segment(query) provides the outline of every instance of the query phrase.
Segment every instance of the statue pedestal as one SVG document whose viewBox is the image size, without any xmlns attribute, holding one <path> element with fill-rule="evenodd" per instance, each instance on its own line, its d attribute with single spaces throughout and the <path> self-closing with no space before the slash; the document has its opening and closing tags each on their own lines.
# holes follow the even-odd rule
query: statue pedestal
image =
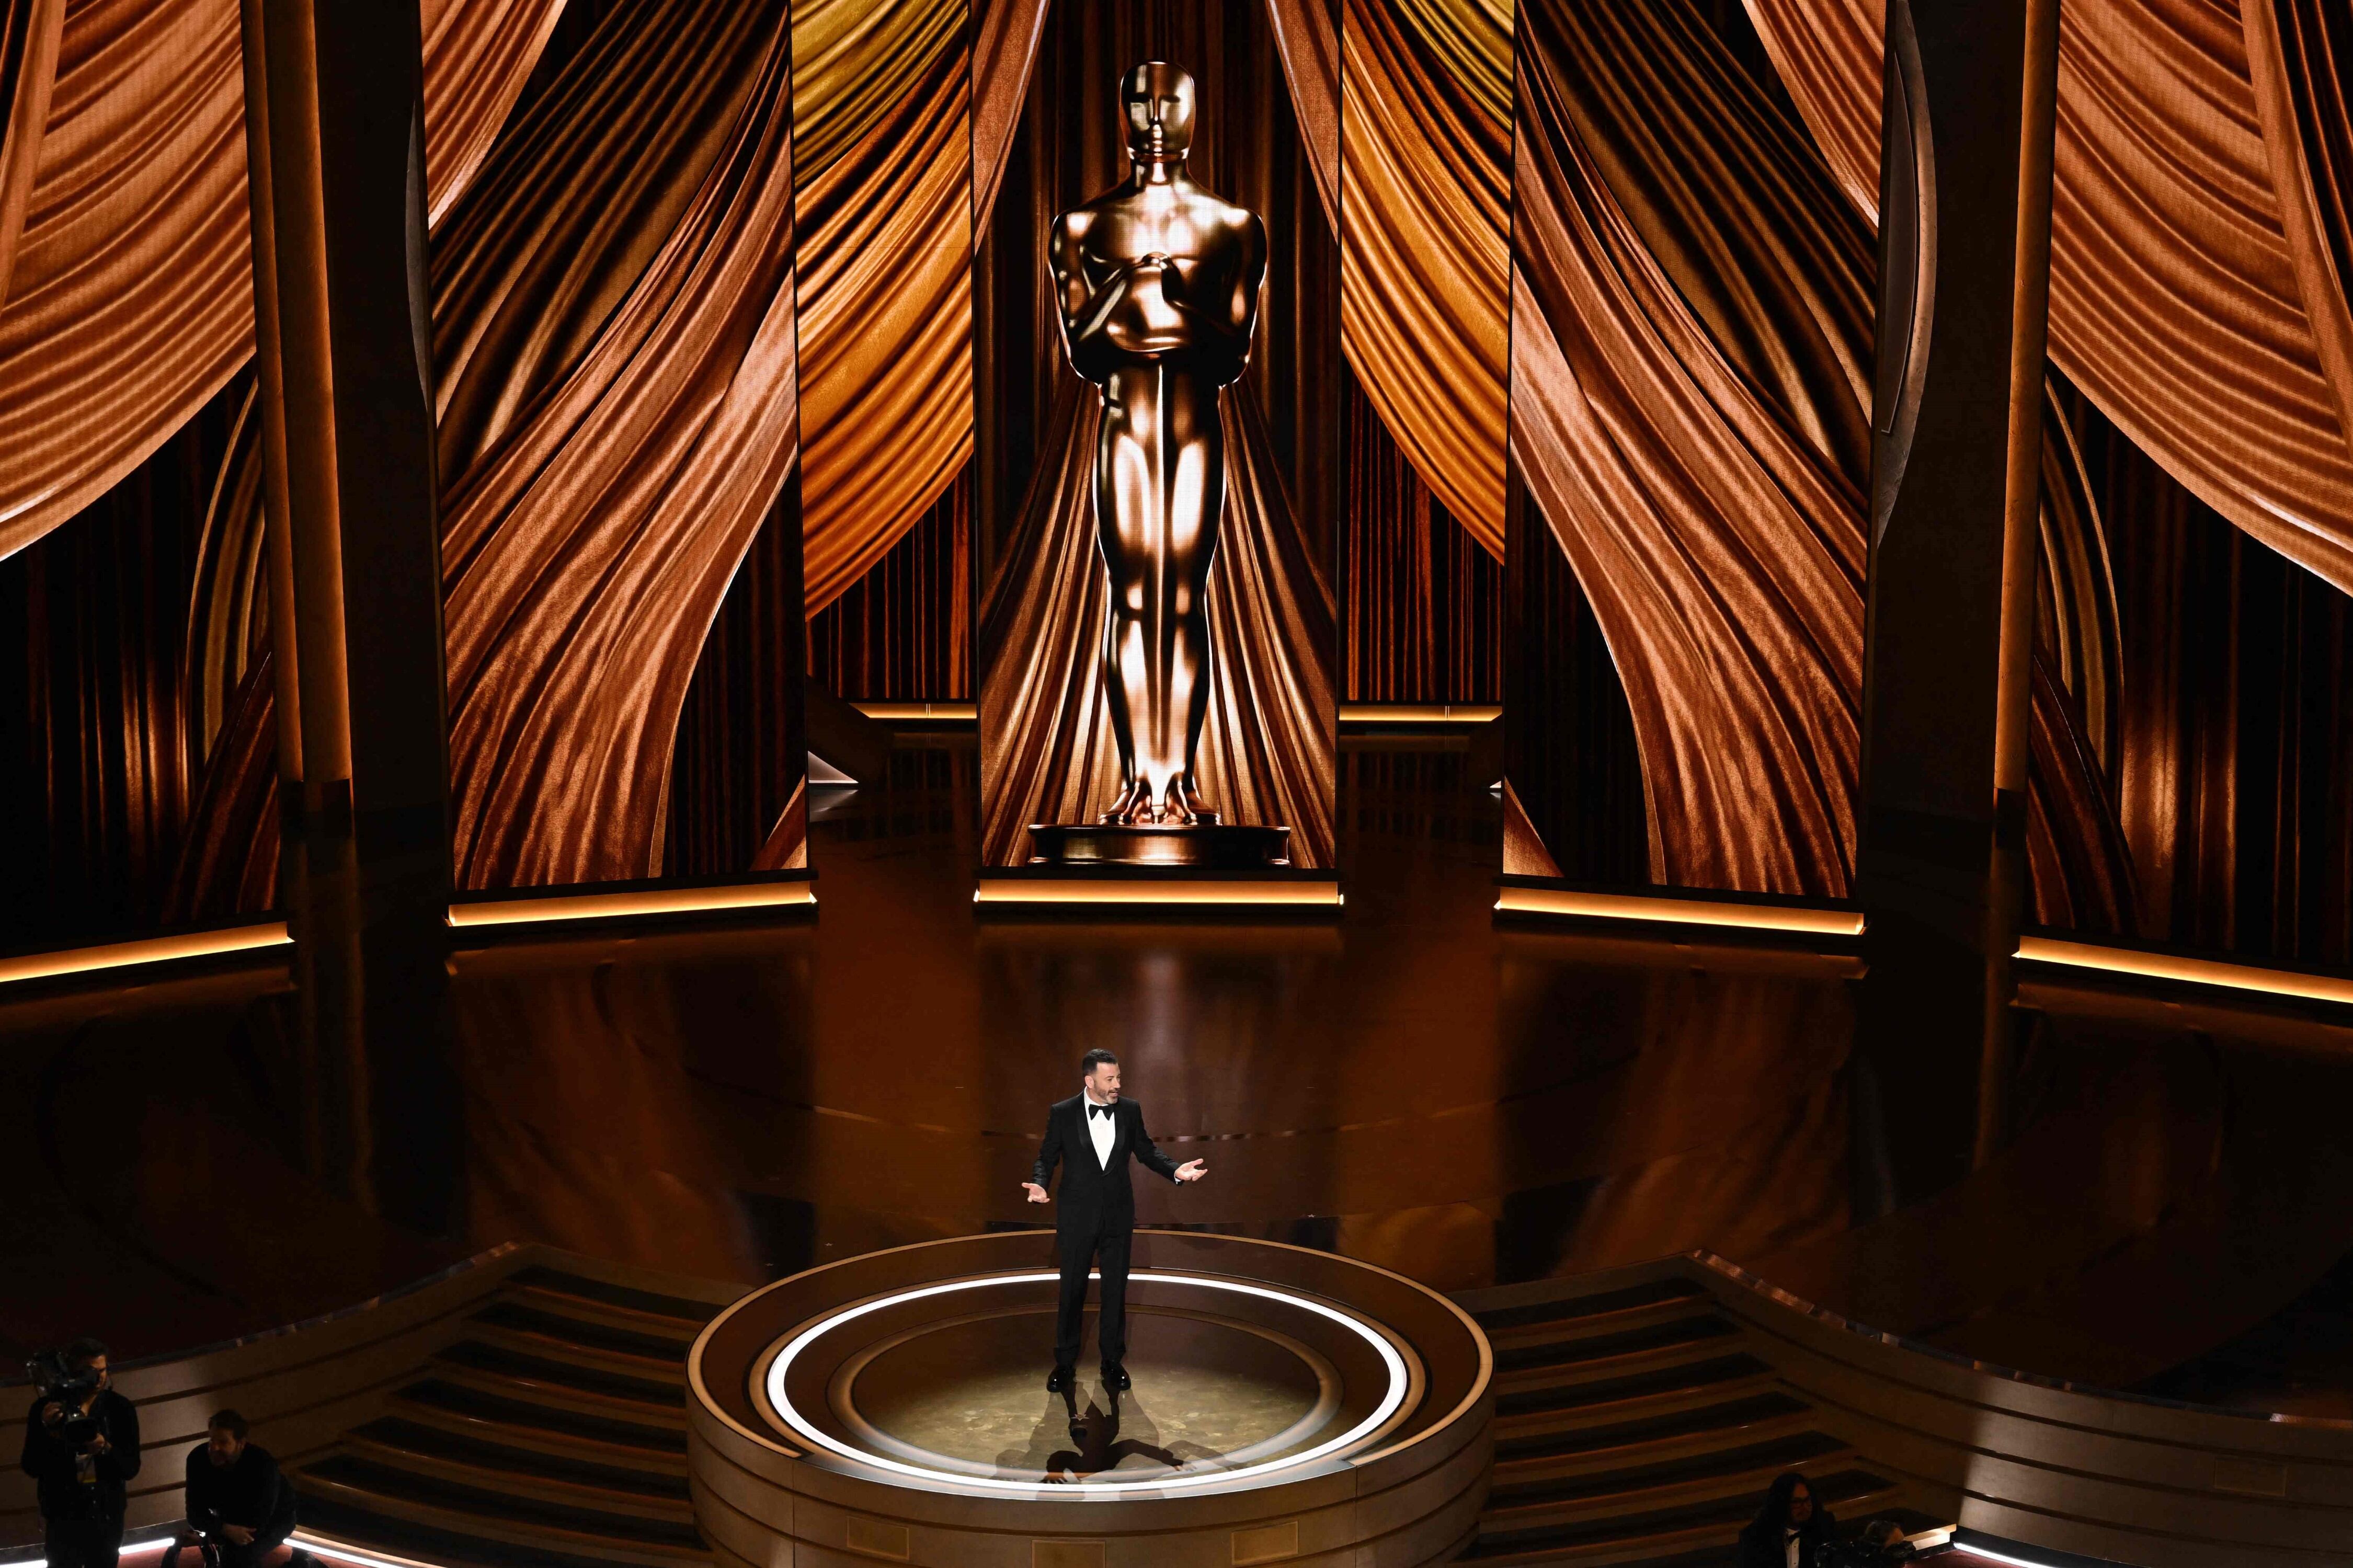
<svg viewBox="0 0 2353 1568">
<path fill-rule="evenodd" d="M 1288 867 L 1289 827 L 1210 824 L 1190 826 L 1121 825 L 1031 825 L 1032 866 L 1175 867 L 1229 870 Z"/>
</svg>

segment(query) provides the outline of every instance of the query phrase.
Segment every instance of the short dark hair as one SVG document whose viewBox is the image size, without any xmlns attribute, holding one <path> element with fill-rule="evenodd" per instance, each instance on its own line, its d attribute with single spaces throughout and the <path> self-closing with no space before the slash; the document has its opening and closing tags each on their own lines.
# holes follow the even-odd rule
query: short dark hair
<svg viewBox="0 0 2353 1568">
<path fill-rule="evenodd" d="M 224 1409 L 214 1413 L 207 1424 L 207 1430 L 225 1430 L 240 1442 L 248 1437 L 248 1423 L 241 1414 L 234 1409 Z"/>
<path fill-rule="evenodd" d="M 96 1361 L 108 1356 L 107 1347 L 95 1338 L 84 1337 L 74 1342 L 67 1348 L 66 1356 L 71 1364 L 79 1368 L 87 1368 Z"/>
<path fill-rule="evenodd" d="M 1107 1064 L 1116 1065 L 1119 1060 L 1115 1054 L 1107 1049 L 1097 1047 L 1087 1052 L 1082 1058 L 1082 1073 L 1090 1076 L 1099 1065 Z"/>
</svg>

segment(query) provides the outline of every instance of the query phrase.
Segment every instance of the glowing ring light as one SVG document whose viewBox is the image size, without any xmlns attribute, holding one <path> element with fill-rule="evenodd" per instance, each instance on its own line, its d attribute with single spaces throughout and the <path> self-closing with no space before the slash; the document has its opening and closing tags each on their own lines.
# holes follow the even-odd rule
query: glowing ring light
<svg viewBox="0 0 2353 1568">
<path fill-rule="evenodd" d="M 1219 1290 L 1258 1297 L 1311 1312 L 1346 1327 L 1374 1348 L 1382 1360 L 1388 1384 L 1375 1411 L 1345 1433 L 1300 1453 L 1232 1469 L 1127 1481 L 1051 1484 L 984 1478 L 904 1463 L 851 1447 L 818 1429 L 794 1408 L 786 1394 L 786 1376 L 796 1356 L 821 1336 L 869 1312 L 951 1292 L 1060 1279 L 1057 1273 L 1039 1271 L 953 1281 L 901 1291 L 831 1314 L 793 1338 L 771 1363 L 765 1382 L 770 1408 L 800 1437 L 839 1457 L 930 1484 L 970 1488 L 1031 1498 L 1045 1496 L 1086 1502 L 1125 1492 L 1158 1493 L 1240 1480 L 1299 1467 L 1350 1447 L 1384 1425 L 1402 1405 L 1409 1384 L 1406 1366 L 1392 1343 L 1359 1319 L 1291 1292 L 1227 1279 L 1144 1271 L 1130 1274 L 1131 1280 Z"/>
</svg>

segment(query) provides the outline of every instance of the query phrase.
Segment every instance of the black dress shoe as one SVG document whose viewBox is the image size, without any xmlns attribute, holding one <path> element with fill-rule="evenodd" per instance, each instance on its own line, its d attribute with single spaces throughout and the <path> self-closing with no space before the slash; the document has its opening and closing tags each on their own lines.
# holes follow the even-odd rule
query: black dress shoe
<svg viewBox="0 0 2353 1568">
<path fill-rule="evenodd" d="M 1115 1392 L 1124 1392 L 1132 1389 L 1132 1381 L 1123 1366 L 1114 1363 L 1104 1364 L 1101 1369 L 1102 1380 L 1105 1387 Z"/>
<path fill-rule="evenodd" d="M 1056 1365 L 1050 1373 L 1046 1385 L 1050 1393 L 1060 1394 L 1070 1391 L 1074 1378 L 1074 1368 L 1068 1365 Z"/>
</svg>

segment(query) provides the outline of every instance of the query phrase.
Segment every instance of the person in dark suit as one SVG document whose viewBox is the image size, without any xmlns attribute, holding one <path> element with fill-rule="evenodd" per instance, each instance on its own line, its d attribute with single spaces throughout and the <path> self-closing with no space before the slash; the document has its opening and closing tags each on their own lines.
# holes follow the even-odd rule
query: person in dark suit
<svg viewBox="0 0 2353 1568">
<path fill-rule="evenodd" d="M 1771 1484 L 1757 1516 L 1738 1537 L 1737 1568 L 1813 1568 L 1822 1545 L 1834 1532 L 1834 1521 L 1830 1511 L 1816 1501 L 1805 1476 L 1793 1470 L 1778 1477 Z"/>
<path fill-rule="evenodd" d="M 1128 1390 L 1132 1382 L 1124 1369 L 1124 1300 L 1135 1212 L 1129 1160 L 1179 1184 L 1199 1181 L 1207 1174 L 1204 1162 L 1196 1159 L 1180 1165 L 1158 1150 L 1145 1130 L 1140 1105 L 1121 1098 L 1120 1065 L 1114 1053 L 1098 1047 L 1083 1056 L 1082 1093 L 1052 1105 L 1031 1181 L 1024 1184 L 1029 1203 L 1049 1203 L 1048 1184 L 1058 1163 L 1064 1167 L 1056 1226 L 1060 1279 L 1053 1366 L 1047 1387 L 1057 1394 L 1071 1389 L 1079 1353 L 1090 1268 L 1101 1268 L 1100 1349 L 1103 1383 L 1113 1392 Z"/>
</svg>

